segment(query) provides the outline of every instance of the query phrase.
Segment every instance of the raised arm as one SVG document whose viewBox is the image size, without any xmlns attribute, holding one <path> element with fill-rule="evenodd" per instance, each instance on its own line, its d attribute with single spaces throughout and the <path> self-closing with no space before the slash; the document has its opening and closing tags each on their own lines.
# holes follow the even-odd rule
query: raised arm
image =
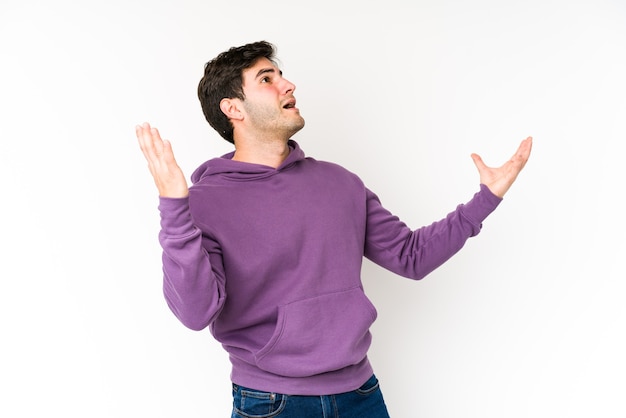
<svg viewBox="0 0 626 418">
<path fill-rule="evenodd" d="M 163 289 L 165 298 L 171 310 L 184 325 L 195 330 L 201 330 L 211 323 L 221 310 L 225 300 L 225 282 L 220 249 L 218 244 L 207 238 L 204 244 L 201 230 L 193 222 L 189 206 L 188 187 L 183 173 L 176 162 L 169 141 L 162 139 L 157 129 L 152 127 L 147 123 L 136 126 L 136 133 L 140 147 L 148 163 L 149 168 L 159 192 L 159 209 L 161 217 L 161 230 L 159 234 L 159 240 L 163 250 L 162 258 L 163 266 Z"/>
<path fill-rule="evenodd" d="M 374 193 L 368 192 L 368 218 L 365 254 L 372 261 L 400 275 L 415 279 L 421 279 L 445 262 L 463 247 L 467 239 L 478 234 L 482 227 L 482 223 L 498 205 L 528 160 L 532 145 L 532 137 L 522 141 L 513 157 L 499 168 L 492 168 L 485 165 L 480 156 L 471 154 L 480 175 L 480 190 L 465 204 L 457 206 L 456 210 L 437 222 L 412 230 L 384 208 Z"/>
<path fill-rule="evenodd" d="M 529 137 L 522 141 L 514 155 L 505 163 L 501 166 L 497 168 L 488 167 L 479 155 L 473 153 L 471 156 L 479 172 L 480 178 L 480 182 L 488 187 L 490 191 L 501 199 L 509 189 L 528 160 L 532 147 L 532 137 Z"/>
</svg>

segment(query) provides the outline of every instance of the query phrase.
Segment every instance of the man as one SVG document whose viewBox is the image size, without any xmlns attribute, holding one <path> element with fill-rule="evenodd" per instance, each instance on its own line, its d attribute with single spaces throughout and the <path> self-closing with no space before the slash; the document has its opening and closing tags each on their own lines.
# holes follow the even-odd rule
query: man
<svg viewBox="0 0 626 418">
<path fill-rule="evenodd" d="M 161 231 L 159 237 L 163 249 L 164 295 L 172 311 L 185 326 L 199 331 L 207 326 L 228 352 L 232 365 L 233 417 L 389 417 L 382 395 L 367 354 L 371 339 L 369 329 L 376 317 L 376 310 L 363 292 L 360 274 L 363 256 L 404 277 L 420 280 L 460 250 L 468 238 L 479 233 L 484 219 L 495 209 L 527 161 L 531 150 L 532 138 L 524 139 L 513 157 L 499 168 L 488 168 L 476 153 L 472 157 L 480 176 L 480 189 L 471 200 L 439 221 L 413 231 L 383 207 L 375 194 L 354 174 L 337 165 L 307 157 L 291 137 L 306 124 L 295 103 L 295 85 L 284 78 L 275 61 L 274 46 L 266 42 L 256 42 L 227 50 L 205 64 L 205 73 L 197 88 L 200 101 L 207 120 L 223 138 L 234 144 L 234 152 L 205 162 L 191 175 L 193 186 L 189 189 L 168 141 L 162 140 L 158 130 L 145 123 L 135 130 L 160 195 Z"/>
</svg>

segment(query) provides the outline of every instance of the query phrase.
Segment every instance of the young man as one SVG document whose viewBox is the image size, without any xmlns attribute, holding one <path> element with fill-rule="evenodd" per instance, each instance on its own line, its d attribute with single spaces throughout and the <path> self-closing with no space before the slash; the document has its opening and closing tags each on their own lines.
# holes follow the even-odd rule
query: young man
<svg viewBox="0 0 626 418">
<path fill-rule="evenodd" d="M 189 190 L 183 173 L 176 163 L 170 143 L 161 139 L 158 130 L 145 123 L 135 130 L 160 195 L 161 231 L 159 237 L 163 249 L 164 293 L 169 307 L 184 325 L 197 331 L 207 327 L 228 352 L 232 365 L 233 417 L 388 417 L 388 412 L 367 354 L 371 339 L 369 329 L 376 317 L 376 310 L 363 292 L 360 273 L 363 256 L 401 276 L 421 280 L 462 248 L 467 239 L 478 234 L 484 220 L 497 206 L 529 158 L 532 138 L 524 139 L 513 157 L 499 168 L 488 168 L 476 153 L 472 157 L 480 176 L 480 189 L 471 200 L 429 226 L 412 230 L 390 213 L 356 175 L 335 164 L 308 158 L 291 137 L 305 126 L 294 97 L 295 85 L 284 78 L 275 61 L 275 48 L 267 42 L 257 42 L 226 50 L 205 65 L 205 73 L 198 87 L 199 99 L 208 122 L 223 138 L 234 144 L 234 152 L 205 162 L 191 176 L 193 185 Z"/>
</svg>

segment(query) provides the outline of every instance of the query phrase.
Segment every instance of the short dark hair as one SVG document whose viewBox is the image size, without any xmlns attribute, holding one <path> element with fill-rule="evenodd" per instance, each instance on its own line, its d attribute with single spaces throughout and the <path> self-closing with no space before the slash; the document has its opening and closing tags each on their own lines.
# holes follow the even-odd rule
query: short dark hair
<svg viewBox="0 0 626 418">
<path fill-rule="evenodd" d="M 226 140 L 234 144 L 232 123 L 220 109 L 220 101 L 225 98 L 236 98 L 244 100 L 243 83 L 242 75 L 244 70 L 250 68 L 261 58 L 267 58 L 274 64 L 276 50 L 273 44 L 265 41 L 260 41 L 228 49 L 206 63 L 204 67 L 204 74 L 198 85 L 198 95 L 204 116 L 210 125 Z"/>
</svg>

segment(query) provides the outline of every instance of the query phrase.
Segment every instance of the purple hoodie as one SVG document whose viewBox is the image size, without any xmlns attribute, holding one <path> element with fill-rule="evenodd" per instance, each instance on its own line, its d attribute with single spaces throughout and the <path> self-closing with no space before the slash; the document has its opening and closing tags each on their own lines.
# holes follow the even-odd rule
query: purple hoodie
<svg viewBox="0 0 626 418">
<path fill-rule="evenodd" d="M 163 250 L 164 294 L 170 308 L 184 325 L 197 331 L 208 327 L 229 354 L 232 365 L 231 380 L 241 386 L 287 394 L 320 395 L 351 391 L 362 385 L 374 373 L 366 355 L 372 338 L 369 329 L 378 313 L 364 293 L 361 280 L 361 267 L 364 256 L 381 266 L 404 277 L 421 280 L 462 248 L 467 239 L 479 233 L 483 221 L 502 201 L 484 186 L 467 204 L 459 206 L 442 220 L 413 231 L 383 207 L 375 194 L 368 190 L 357 176 L 338 165 L 306 157 L 296 142 L 290 141 L 290 154 L 279 168 L 233 161 L 233 153 L 204 162 L 193 174 L 189 198 L 160 198 L 161 225 L 160 240 Z"/>
</svg>

